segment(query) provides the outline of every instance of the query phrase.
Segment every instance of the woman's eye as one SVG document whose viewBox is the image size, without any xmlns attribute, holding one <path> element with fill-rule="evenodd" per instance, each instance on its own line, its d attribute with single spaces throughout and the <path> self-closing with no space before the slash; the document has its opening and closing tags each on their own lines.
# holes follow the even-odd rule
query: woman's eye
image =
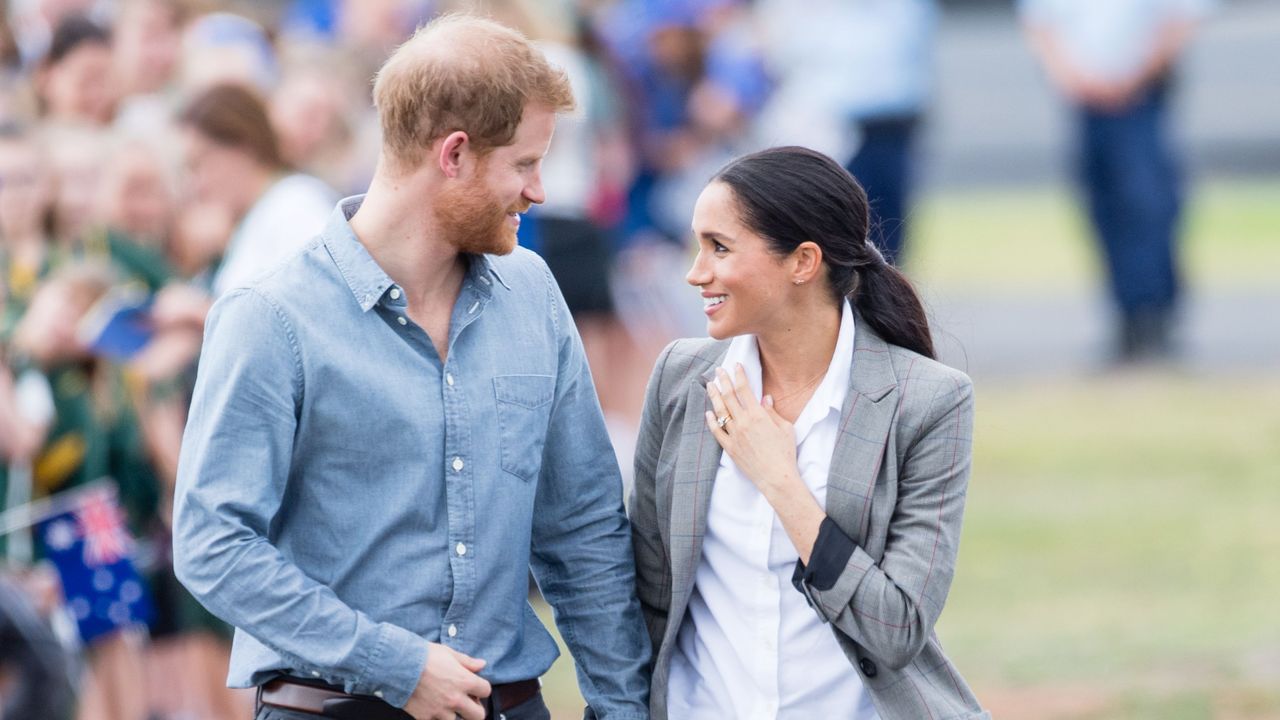
<svg viewBox="0 0 1280 720">
<path fill-rule="evenodd" d="M 728 248 L 721 244 L 717 242 L 713 242 L 713 250 L 717 253 L 727 252 Z"/>
</svg>

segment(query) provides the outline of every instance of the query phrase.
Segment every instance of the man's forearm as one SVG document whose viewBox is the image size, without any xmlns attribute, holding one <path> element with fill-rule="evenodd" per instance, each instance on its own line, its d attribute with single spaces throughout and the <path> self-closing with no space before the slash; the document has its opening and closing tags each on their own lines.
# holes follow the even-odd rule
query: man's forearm
<svg viewBox="0 0 1280 720">
<path fill-rule="evenodd" d="M 285 658 L 297 672 L 365 694 L 382 693 L 389 702 L 403 704 L 412 693 L 426 660 L 426 641 L 401 627 L 377 622 L 346 605 L 331 589 L 316 582 L 287 560 L 266 539 L 255 535 L 244 525 L 214 516 L 198 501 L 179 496 L 174 525 L 174 565 L 179 579 L 211 612 L 250 635 Z"/>
</svg>

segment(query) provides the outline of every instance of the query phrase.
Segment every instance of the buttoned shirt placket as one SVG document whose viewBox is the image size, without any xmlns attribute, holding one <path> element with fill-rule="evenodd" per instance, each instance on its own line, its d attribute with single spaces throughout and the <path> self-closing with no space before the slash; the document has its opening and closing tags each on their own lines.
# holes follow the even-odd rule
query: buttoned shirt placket
<svg viewBox="0 0 1280 720">
<path fill-rule="evenodd" d="M 429 335 L 408 317 L 406 301 L 399 287 L 391 286 L 379 304 L 384 320 L 413 347 L 440 373 L 445 427 L 443 453 L 446 503 L 449 532 L 449 557 L 452 582 L 449 604 L 441 619 L 440 642 L 448 647 L 460 644 L 466 628 L 466 619 L 478 592 L 475 559 L 476 504 L 473 477 L 469 462 L 473 449 L 470 427 L 470 413 L 464 390 L 467 375 L 454 349 L 466 327 L 480 318 L 491 297 L 489 271 L 483 259 L 474 259 L 451 312 L 447 357 L 442 364 Z"/>
</svg>

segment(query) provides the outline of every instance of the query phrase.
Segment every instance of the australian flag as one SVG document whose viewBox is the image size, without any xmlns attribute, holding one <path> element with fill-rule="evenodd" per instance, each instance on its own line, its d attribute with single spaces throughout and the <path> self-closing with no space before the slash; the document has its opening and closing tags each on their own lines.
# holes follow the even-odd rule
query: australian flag
<svg viewBox="0 0 1280 720">
<path fill-rule="evenodd" d="M 44 547 L 46 556 L 58 568 L 67 605 L 77 623 L 82 642 L 87 646 L 96 639 L 120 629 L 149 622 L 152 610 L 148 593 L 132 561 L 133 542 L 125 527 L 123 514 L 119 507 L 114 485 L 102 485 L 81 495 L 71 509 L 46 520 L 38 526 L 38 535 Z"/>
</svg>

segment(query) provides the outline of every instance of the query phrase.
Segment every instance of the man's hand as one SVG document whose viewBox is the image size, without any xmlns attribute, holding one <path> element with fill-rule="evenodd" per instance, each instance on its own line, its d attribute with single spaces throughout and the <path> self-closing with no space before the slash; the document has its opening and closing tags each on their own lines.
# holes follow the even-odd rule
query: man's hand
<svg viewBox="0 0 1280 720">
<path fill-rule="evenodd" d="M 478 700 L 490 696 L 490 684 L 476 674 L 486 665 L 484 660 L 473 658 L 440 644 L 430 643 L 427 662 L 419 681 L 404 709 L 417 720 L 454 720 L 459 717 L 469 720 L 484 720 L 485 710 Z"/>
</svg>

